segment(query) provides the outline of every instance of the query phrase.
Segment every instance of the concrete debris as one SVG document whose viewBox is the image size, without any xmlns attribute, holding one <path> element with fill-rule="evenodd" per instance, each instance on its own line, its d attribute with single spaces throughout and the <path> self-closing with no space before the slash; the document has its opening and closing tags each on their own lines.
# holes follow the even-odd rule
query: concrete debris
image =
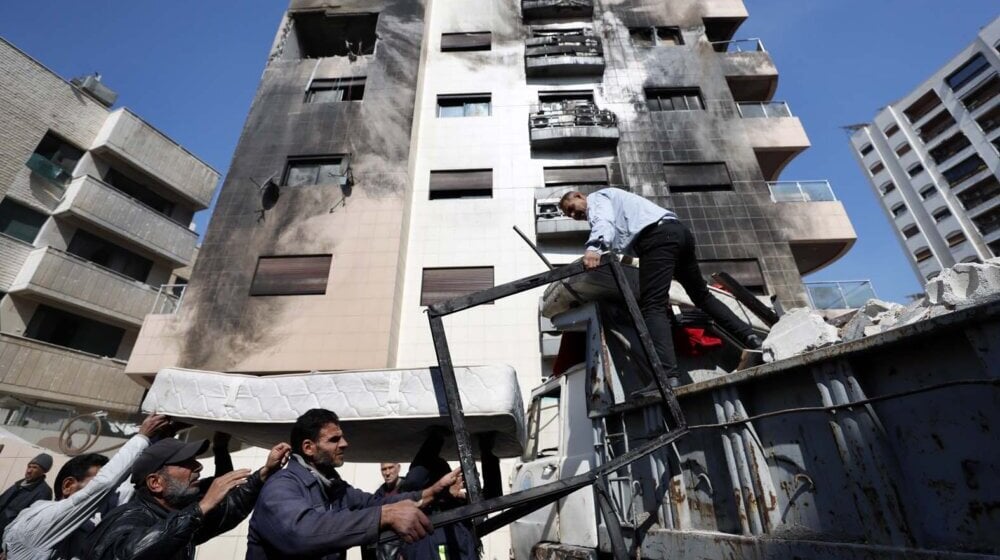
<svg viewBox="0 0 1000 560">
<path fill-rule="evenodd" d="M 926 285 L 927 300 L 932 304 L 955 307 L 973 305 L 984 302 L 1000 295 L 1000 258 L 995 258 L 982 263 L 961 263 L 943 271 Z"/>
<path fill-rule="evenodd" d="M 807 308 L 797 308 L 791 310 L 782 316 L 778 323 L 774 325 L 763 344 L 764 362 L 772 362 L 790 357 L 837 343 L 841 340 L 836 327 L 826 323 L 820 313 Z"/>
<path fill-rule="evenodd" d="M 721 367 L 717 366 L 715 369 L 699 369 L 691 370 L 687 373 L 691 378 L 692 383 L 695 383 L 709 380 L 725 376 L 730 373 Z"/>
</svg>

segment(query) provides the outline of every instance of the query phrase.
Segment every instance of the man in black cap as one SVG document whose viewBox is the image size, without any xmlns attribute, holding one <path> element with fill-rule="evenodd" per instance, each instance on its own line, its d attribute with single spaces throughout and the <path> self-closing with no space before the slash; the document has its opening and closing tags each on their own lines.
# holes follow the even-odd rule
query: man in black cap
<svg viewBox="0 0 1000 560">
<path fill-rule="evenodd" d="M 209 442 L 205 440 L 186 443 L 175 439 L 165 439 L 151 446 L 137 459 L 132 468 L 132 481 L 136 488 L 135 499 L 114 510 L 102 521 L 94 535 L 94 543 L 86 557 L 93 560 L 190 560 L 194 558 L 195 547 L 233 528 L 251 513 L 264 480 L 271 474 L 280 469 L 288 459 L 290 446 L 283 442 L 272 448 L 265 465 L 252 475 L 248 469 L 242 469 L 199 482 L 202 466 L 195 458 L 209 448 Z"/>
<path fill-rule="evenodd" d="M 45 482 L 45 476 L 52 467 L 53 463 L 52 457 L 44 452 L 34 458 L 28 463 L 25 473 L 24 478 L 16 482 L 0 496 L 0 537 L 6 528 L 18 515 L 23 510 L 39 500 L 52 500 L 52 490 Z"/>
</svg>

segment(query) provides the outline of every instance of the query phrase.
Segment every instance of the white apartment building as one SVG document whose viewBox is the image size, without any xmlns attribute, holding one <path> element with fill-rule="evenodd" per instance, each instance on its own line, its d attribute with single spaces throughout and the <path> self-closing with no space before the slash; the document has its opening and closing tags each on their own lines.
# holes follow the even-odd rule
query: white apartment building
<svg viewBox="0 0 1000 560">
<path fill-rule="evenodd" d="M 924 284 L 945 268 L 961 262 L 978 262 L 1000 255 L 1000 21 L 999 17 L 982 28 L 971 43 L 929 78 L 899 100 L 880 110 L 871 123 L 857 126 L 850 138 L 852 149 L 882 206 L 917 277 Z"/>
</svg>

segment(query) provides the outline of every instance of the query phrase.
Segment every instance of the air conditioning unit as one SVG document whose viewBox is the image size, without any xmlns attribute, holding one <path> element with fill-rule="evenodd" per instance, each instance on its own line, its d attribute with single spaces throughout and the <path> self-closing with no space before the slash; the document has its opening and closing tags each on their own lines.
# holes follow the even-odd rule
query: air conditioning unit
<svg viewBox="0 0 1000 560">
<path fill-rule="evenodd" d="M 103 84 L 99 74 L 94 74 L 72 79 L 71 83 L 86 93 L 106 107 L 110 108 L 117 100 L 118 94 Z"/>
</svg>

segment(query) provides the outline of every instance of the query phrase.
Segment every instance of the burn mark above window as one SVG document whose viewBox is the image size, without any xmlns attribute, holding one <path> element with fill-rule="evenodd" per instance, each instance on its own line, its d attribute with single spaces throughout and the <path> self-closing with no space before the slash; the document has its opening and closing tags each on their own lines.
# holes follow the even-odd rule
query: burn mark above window
<svg viewBox="0 0 1000 560">
<path fill-rule="evenodd" d="M 294 22 L 294 33 L 298 43 L 300 58 L 315 58 L 370 55 L 374 53 L 377 39 L 376 29 L 378 20 L 378 13 L 340 14 L 326 10 L 294 12 L 290 15 Z"/>
</svg>

